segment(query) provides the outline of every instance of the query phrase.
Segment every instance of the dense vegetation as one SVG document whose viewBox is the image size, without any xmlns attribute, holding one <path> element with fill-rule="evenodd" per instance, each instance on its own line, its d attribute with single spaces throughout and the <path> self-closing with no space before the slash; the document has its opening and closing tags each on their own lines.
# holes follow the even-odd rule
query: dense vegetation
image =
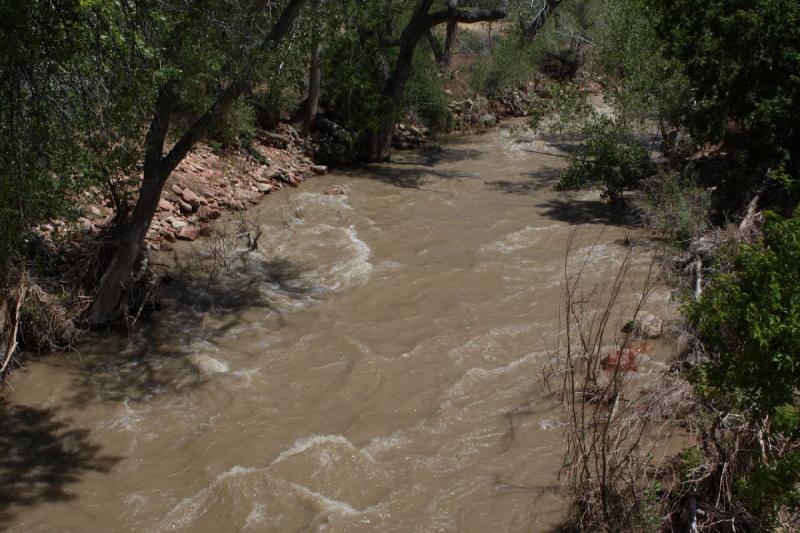
<svg viewBox="0 0 800 533">
<path fill-rule="evenodd" d="M 598 111 L 580 85 L 570 82 L 552 87 L 552 98 L 536 107 L 531 124 L 535 128 L 579 137 L 559 186 L 565 190 L 599 184 L 608 200 L 625 203 L 629 213 L 670 240 L 678 280 L 685 277 L 687 333 L 691 336 L 684 375 L 692 384 L 696 395 L 691 415 L 681 421 L 698 433 L 697 447 L 688 449 L 671 469 L 633 481 L 639 495 L 621 508 L 598 505 L 592 495 L 609 490 L 603 477 L 585 478 L 576 487 L 576 522 L 583 527 L 611 530 L 635 530 L 696 528 L 715 531 L 790 529 L 798 527 L 800 468 L 799 398 L 800 266 L 800 213 L 797 209 L 800 148 L 796 126 L 800 118 L 800 61 L 799 4 L 791 1 L 616 0 L 583 3 L 592 25 L 575 18 L 569 29 L 589 44 L 582 65 L 584 79 L 598 80 L 612 112 Z"/>
</svg>

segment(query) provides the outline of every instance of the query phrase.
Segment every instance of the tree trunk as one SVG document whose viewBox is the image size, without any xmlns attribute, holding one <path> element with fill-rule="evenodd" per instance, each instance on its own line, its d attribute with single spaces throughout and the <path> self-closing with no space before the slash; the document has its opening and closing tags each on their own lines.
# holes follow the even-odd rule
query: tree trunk
<svg viewBox="0 0 800 533">
<path fill-rule="evenodd" d="M 457 22 L 453 21 L 448 21 L 446 31 L 446 35 L 444 49 L 443 59 L 443 63 L 447 68 L 451 65 L 453 45 L 454 45 L 455 39 L 457 32 Z"/>
<path fill-rule="evenodd" d="M 446 34 L 444 46 L 443 59 L 442 64 L 446 67 L 451 66 L 452 52 L 458 28 L 458 22 L 453 18 L 452 18 L 447 21 Z M 458 7 L 458 0 L 448 0 L 448 11 L 455 11 Z"/>
<path fill-rule="evenodd" d="M 320 57 L 321 49 L 321 42 L 317 31 L 312 45 L 309 78 L 309 91 L 303 107 L 303 116 L 300 130 L 300 134 L 304 136 L 308 135 L 315 117 L 317 113 L 320 93 L 321 79 Z"/>
<path fill-rule="evenodd" d="M 101 280 L 95 295 L 89 319 L 92 324 L 102 324 L 114 321 L 120 316 L 124 303 L 123 296 L 130 280 L 130 275 L 143 248 L 146 235 L 158 205 L 163 187 L 172 172 L 194 146 L 208 131 L 211 126 L 224 115 L 235 101 L 250 88 L 250 79 L 241 79 L 232 83 L 220 92 L 216 99 L 206 112 L 191 124 L 167 154 L 163 154 L 165 141 L 170 125 L 171 112 L 178 101 L 170 85 L 161 87 L 153 116 L 145 141 L 145 158 L 143 168 L 143 180 L 135 208 L 129 221 L 123 226 L 114 255 Z M 252 65 L 260 55 L 279 42 L 288 32 L 306 0 L 290 0 L 268 35 L 246 64 Z"/>
<path fill-rule="evenodd" d="M 470 23 L 503 19 L 506 15 L 506 10 L 488 10 L 460 11 L 450 6 L 445 10 L 429 13 L 433 0 L 418 0 L 410 21 L 404 29 L 399 40 L 400 48 L 393 70 L 384 87 L 382 98 L 382 114 L 383 124 L 369 136 L 365 157 L 371 161 L 379 161 L 388 160 L 390 154 L 392 135 L 397 116 L 401 110 L 403 90 L 412 70 L 413 54 L 420 38 L 434 26 L 450 21 Z"/>
</svg>

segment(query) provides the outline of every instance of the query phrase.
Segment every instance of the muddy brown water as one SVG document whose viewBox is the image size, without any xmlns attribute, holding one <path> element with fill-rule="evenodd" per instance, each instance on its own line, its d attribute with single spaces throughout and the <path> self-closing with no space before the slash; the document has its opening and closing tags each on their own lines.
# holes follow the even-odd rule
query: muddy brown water
<svg viewBox="0 0 800 533">
<path fill-rule="evenodd" d="M 301 187 L 268 197 L 255 213 L 264 232 L 257 252 L 217 279 L 172 282 L 161 311 L 129 337 L 97 336 L 81 345 L 78 353 L 30 362 L 12 377 L 13 390 L 0 403 L 4 423 L 0 461 L 0 520 L 12 531 L 475 531 L 549 531 L 564 519 L 565 501 L 558 479 L 563 443 L 557 398 L 541 381 L 548 350 L 558 334 L 565 247 L 570 231 L 581 222 L 573 249 L 576 258 L 586 261 L 585 276 L 589 284 L 610 279 L 627 250 L 617 213 L 592 192 L 562 193 L 551 190 L 563 162 L 555 145 L 515 134 L 506 126 L 485 135 L 452 139 L 438 151 L 399 154 L 394 163 L 312 179 Z M 651 255 L 646 246 L 634 253 L 633 272 L 622 297 L 631 305 Z M 642 373 L 660 372 L 670 349 L 664 342 L 640 364 Z M 661 287 L 651 298 L 651 309 L 668 308 L 668 291 Z M 333 185 L 343 188 L 345 196 L 323 195 Z M 186 265 L 198 265 L 187 250 L 182 252 Z M 208 244 L 195 243 L 197 254 Z"/>
</svg>

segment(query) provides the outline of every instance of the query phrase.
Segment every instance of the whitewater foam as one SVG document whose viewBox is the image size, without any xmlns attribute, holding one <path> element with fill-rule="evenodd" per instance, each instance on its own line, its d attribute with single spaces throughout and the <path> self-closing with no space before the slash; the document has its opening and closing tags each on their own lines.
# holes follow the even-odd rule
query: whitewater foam
<svg viewBox="0 0 800 533">
<path fill-rule="evenodd" d="M 297 440 L 290 447 L 279 454 L 270 464 L 270 466 L 274 465 L 292 456 L 303 453 L 311 448 L 325 444 L 339 444 L 358 451 L 347 438 L 341 435 L 313 435 L 308 437 L 304 437 Z M 365 453 L 370 459 L 369 455 Z"/>
</svg>

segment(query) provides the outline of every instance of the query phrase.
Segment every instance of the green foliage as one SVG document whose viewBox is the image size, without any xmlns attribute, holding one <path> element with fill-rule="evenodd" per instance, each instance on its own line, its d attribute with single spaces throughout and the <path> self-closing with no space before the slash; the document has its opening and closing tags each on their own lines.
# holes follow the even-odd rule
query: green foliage
<svg viewBox="0 0 800 533">
<path fill-rule="evenodd" d="M 661 0 L 647 2 L 657 16 L 658 25 L 668 56 L 681 62 L 693 91 L 693 104 L 687 118 L 694 137 L 703 142 L 724 141 L 744 155 L 743 161 L 752 166 L 776 165 L 788 159 L 787 171 L 796 176 L 800 154 L 800 11 L 800 3 L 794 0 L 713 1 L 701 0 Z M 737 187 L 745 188 L 753 184 L 741 183 Z"/>
<path fill-rule="evenodd" d="M 603 197 L 613 201 L 622 199 L 623 192 L 636 186 L 651 170 L 649 153 L 635 132 L 635 125 L 624 116 L 610 116 L 595 109 L 584 92 L 575 83 L 554 83 L 549 86 L 550 99 L 541 99 L 532 107 L 529 125 L 535 129 L 557 134 L 577 137 L 580 141 L 568 155 L 568 165 L 561 175 L 558 186 L 560 190 L 578 189 L 598 184 L 603 188 Z"/>
<path fill-rule="evenodd" d="M 624 191 L 637 185 L 650 168 L 648 152 L 632 132 L 632 128 L 625 120 L 597 114 L 592 120 L 586 122 L 581 129 L 583 141 L 568 159 L 568 165 L 562 174 L 558 185 L 560 189 L 576 189 L 585 187 L 591 183 L 600 183 L 603 188 L 603 197 L 613 201 L 621 200 Z"/>
<path fill-rule="evenodd" d="M 428 50 L 418 48 L 414 57 L 413 72 L 406 84 L 403 99 L 405 108 L 410 111 L 428 127 L 433 130 L 444 131 L 449 129 L 452 125 L 452 116 L 449 109 L 449 101 L 438 75 L 434 61 Z"/>
<path fill-rule="evenodd" d="M 710 362 L 695 368 L 691 377 L 698 395 L 718 412 L 736 412 L 748 422 L 747 428 L 729 428 L 715 438 L 731 440 L 729 452 L 736 455 L 737 471 L 731 493 L 736 505 L 765 529 L 775 527 L 782 509 L 796 509 L 800 503 L 800 454 L 795 447 L 800 436 L 800 277 L 800 210 L 792 218 L 784 219 L 769 213 L 761 241 L 732 251 L 732 271 L 716 275 L 700 298 L 686 306 L 686 316 L 710 356 Z M 738 449 L 740 439 L 748 439 L 755 444 L 750 448 Z M 758 442 L 779 443 L 759 446 Z"/>
<path fill-rule="evenodd" d="M 220 144 L 221 148 L 227 148 L 235 146 L 245 146 L 250 145 L 256 134 L 256 124 L 255 111 L 253 105 L 244 99 L 240 99 L 234 103 L 223 118 L 214 127 L 208 135 L 212 140 Z"/>
<path fill-rule="evenodd" d="M 355 31 L 343 31 L 331 39 L 328 44 L 324 58 L 323 78 L 327 82 L 323 85 L 321 100 L 326 108 L 334 109 L 343 119 L 342 126 L 356 134 L 376 128 L 382 123 L 379 113 L 383 84 L 378 72 L 383 64 L 381 58 L 377 53 L 378 47 L 376 42 L 372 47 L 362 45 L 359 34 Z"/>
<path fill-rule="evenodd" d="M 641 194 L 637 203 L 644 224 L 669 238 L 677 246 L 686 246 L 690 240 L 704 233 L 710 228 L 709 215 L 711 207 L 711 195 L 708 190 L 695 184 L 690 177 L 685 178 L 676 173 L 666 171 L 641 183 Z"/>
<path fill-rule="evenodd" d="M 37 2 L 4 2 L 0 7 L 0 197 L 0 253 L 5 261 L 17 251 L 33 226 L 52 218 L 77 214 L 74 196 L 89 187 L 111 183 L 110 179 L 130 170 L 139 159 L 139 140 L 145 120 L 140 107 L 146 106 L 152 95 L 143 84 L 139 69 L 146 61 L 143 51 L 134 50 L 135 32 L 124 25 L 119 3 L 98 0 L 93 2 Z"/>
<path fill-rule="evenodd" d="M 635 120 L 652 120 L 658 122 L 663 132 L 672 127 L 679 127 L 690 100 L 689 88 L 680 64 L 676 59 L 665 57 L 664 45 L 657 31 L 658 22 L 647 5 L 650 0 L 611 0 L 604 3 L 602 11 L 596 15 L 597 25 L 593 32 L 595 47 L 592 67 L 596 74 L 602 75 L 608 82 L 608 95 L 618 113 Z"/>
<path fill-rule="evenodd" d="M 508 89 L 517 87 L 535 76 L 538 62 L 548 45 L 550 41 L 538 40 L 533 43 L 524 43 L 518 31 L 512 31 L 504 34 L 493 46 L 490 53 L 479 58 L 472 67 L 469 80 L 470 86 L 476 92 L 487 95 L 493 95 Z"/>
<path fill-rule="evenodd" d="M 800 379 L 800 211 L 788 220 L 771 216 L 765 226 L 763 240 L 756 244 L 741 247 L 735 255 L 733 272 L 717 276 L 699 300 L 686 306 L 687 317 L 714 360 L 705 371 L 704 387 L 715 392 L 718 400 L 743 410 L 750 410 L 760 415 L 775 415 L 779 410 L 796 403 Z"/>
<path fill-rule="evenodd" d="M 749 475 L 738 480 L 735 489 L 737 497 L 745 507 L 765 524 L 773 525 L 778 514 L 783 508 L 796 509 L 800 506 L 800 452 L 795 451 L 774 460 L 767 464 L 758 464 Z"/>
</svg>

